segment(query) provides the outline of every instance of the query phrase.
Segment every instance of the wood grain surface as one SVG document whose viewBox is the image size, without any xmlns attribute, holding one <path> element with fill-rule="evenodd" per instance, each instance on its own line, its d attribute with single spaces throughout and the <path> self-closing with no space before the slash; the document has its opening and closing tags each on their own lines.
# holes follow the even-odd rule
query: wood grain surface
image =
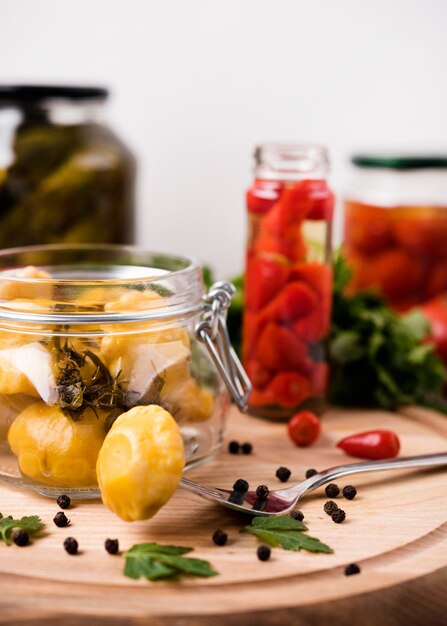
<svg viewBox="0 0 447 626">
<path fill-rule="evenodd" d="M 0 546 L 0 624 L 21 625 L 133 625 L 218 626 L 236 624 L 275 626 L 281 624 L 313 625 L 439 625 L 447 623 L 447 470 L 397 471 L 345 478 L 339 485 L 355 484 L 359 494 L 353 502 L 340 498 L 339 504 L 347 513 L 346 521 L 338 526 L 322 511 L 326 498 L 321 488 L 300 503 L 310 533 L 332 546 L 335 554 L 329 555 L 273 549 L 271 561 L 263 563 L 256 558 L 257 538 L 237 532 L 248 520 L 243 516 L 218 507 L 180 490 L 160 513 L 148 522 L 125 524 L 97 502 L 78 502 L 67 512 L 71 520 L 70 528 L 56 528 L 51 521 L 58 508 L 53 501 L 31 493 L 0 485 L 0 511 L 5 515 L 39 514 L 47 526 L 44 536 L 26 548 Z M 228 454 L 225 447 L 217 459 L 190 472 L 189 477 L 225 488 L 242 476 L 254 486 L 263 483 L 272 488 L 283 486 L 274 476 L 279 464 L 292 468 L 291 482 L 303 479 L 307 467 L 320 469 L 346 462 L 346 456 L 333 445 L 344 435 L 372 428 L 391 428 L 400 435 L 403 455 L 444 451 L 447 447 L 447 419 L 429 411 L 412 408 L 399 412 L 329 410 L 324 417 L 324 433 L 316 445 L 305 450 L 294 447 L 287 437 L 283 426 L 232 413 L 227 438 L 253 442 L 255 452 L 249 456 Z M 119 538 L 122 552 L 137 542 L 152 541 L 195 547 L 193 556 L 210 560 L 220 575 L 209 579 L 184 579 L 181 583 L 136 581 L 123 577 L 123 557 L 109 555 L 103 548 L 106 537 Z M 61 545 L 67 536 L 77 537 L 81 551 L 75 558 L 66 554 Z M 217 527 L 227 531 L 230 539 L 225 547 L 216 547 L 210 537 Z M 344 577 L 344 567 L 353 561 L 361 565 L 361 574 Z"/>
</svg>

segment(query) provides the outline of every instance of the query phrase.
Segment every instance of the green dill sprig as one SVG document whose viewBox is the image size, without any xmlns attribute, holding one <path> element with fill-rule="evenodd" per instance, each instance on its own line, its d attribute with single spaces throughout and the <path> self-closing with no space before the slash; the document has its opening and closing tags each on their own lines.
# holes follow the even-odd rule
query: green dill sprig
<svg viewBox="0 0 447 626">
<path fill-rule="evenodd" d="M 89 349 L 78 351 L 66 340 L 62 345 L 59 337 L 54 337 L 53 345 L 55 357 L 56 387 L 58 394 L 58 403 L 64 413 L 75 420 L 80 420 L 85 409 L 90 408 L 94 410 L 108 410 L 116 417 L 120 410 L 128 410 L 134 403 L 133 393 L 125 391 L 120 371 L 117 376 L 113 376 L 98 355 Z M 96 368 L 94 373 L 88 380 L 83 374 L 83 369 L 89 360 Z"/>
</svg>

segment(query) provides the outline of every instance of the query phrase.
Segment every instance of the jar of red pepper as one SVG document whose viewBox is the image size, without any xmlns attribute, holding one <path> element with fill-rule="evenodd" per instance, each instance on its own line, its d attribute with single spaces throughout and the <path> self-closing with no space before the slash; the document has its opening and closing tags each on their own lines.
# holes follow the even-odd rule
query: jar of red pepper
<svg viewBox="0 0 447 626">
<path fill-rule="evenodd" d="M 331 246 L 331 227 L 334 203 L 334 197 L 326 181 L 329 165 L 327 153 L 323 147 L 312 145 L 289 145 L 268 144 L 256 147 L 255 158 L 254 182 L 247 192 L 248 228 L 246 259 L 243 335 L 243 361 L 253 385 L 249 408 L 251 413 L 271 419 L 287 419 L 298 409 L 304 407 L 321 410 L 328 380 L 328 366 L 325 354 L 324 341 L 329 329 L 331 310 L 332 275 L 330 266 Z"/>
</svg>

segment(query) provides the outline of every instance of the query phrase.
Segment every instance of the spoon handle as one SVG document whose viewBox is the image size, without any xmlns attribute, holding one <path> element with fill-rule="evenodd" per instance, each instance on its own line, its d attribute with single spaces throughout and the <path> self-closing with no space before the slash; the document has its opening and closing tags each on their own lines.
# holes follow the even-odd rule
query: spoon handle
<svg viewBox="0 0 447 626">
<path fill-rule="evenodd" d="M 421 455 L 384 460 L 369 461 L 342 465 L 324 470 L 316 474 L 307 480 L 295 486 L 288 489 L 282 490 L 282 494 L 286 492 L 290 495 L 300 495 L 338 478 L 349 475 L 361 473 L 399 469 L 406 469 L 447 465 L 447 452 L 427 455 Z"/>
</svg>

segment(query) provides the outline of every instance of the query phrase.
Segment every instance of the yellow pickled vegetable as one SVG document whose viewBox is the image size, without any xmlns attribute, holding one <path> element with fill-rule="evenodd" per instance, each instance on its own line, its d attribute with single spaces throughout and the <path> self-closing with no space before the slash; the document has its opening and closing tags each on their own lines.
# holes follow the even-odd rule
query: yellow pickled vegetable
<svg viewBox="0 0 447 626">
<path fill-rule="evenodd" d="M 182 340 L 162 341 L 165 337 L 166 333 L 149 333 L 135 336 L 129 336 L 123 335 L 103 338 L 101 351 L 106 360 L 111 374 L 116 377 L 120 373 L 120 379 L 125 381 L 126 389 L 135 395 L 138 400 L 142 403 L 158 402 L 158 398 L 153 395 L 154 390 L 152 386 L 155 379 L 159 378 L 160 383 L 165 384 L 168 379 L 175 383 L 180 380 L 184 380 L 189 374 L 188 360 L 190 356 L 189 349 Z"/>
<path fill-rule="evenodd" d="M 104 336 L 101 343 L 101 352 L 106 359 L 110 366 L 117 359 L 134 351 L 136 347 L 143 345 L 149 346 L 159 344 L 174 344 L 180 348 L 180 344 L 188 350 L 187 356 L 190 357 L 190 341 L 187 332 L 181 328 L 172 328 L 156 331 L 143 332 L 136 334 L 112 334 Z M 121 324 L 120 331 L 124 332 L 128 329 Z M 187 354 L 182 349 L 181 353 Z"/>
<path fill-rule="evenodd" d="M 211 417 L 214 409 L 214 402 L 213 395 L 206 389 L 199 387 L 193 378 L 190 376 L 184 379 L 176 381 L 167 379 L 167 383 L 161 388 L 160 397 L 161 403 L 174 413 L 177 421 L 205 421 Z"/>
<path fill-rule="evenodd" d="M 201 388 L 191 375 L 189 362 L 191 357 L 189 336 L 183 328 L 174 328 L 161 331 L 156 331 L 134 335 L 112 335 L 104 337 L 102 341 L 101 352 L 108 364 L 112 376 L 120 375 L 121 380 L 125 381 L 127 391 L 134 392 L 141 403 L 152 402 L 161 404 L 171 411 L 177 421 L 205 421 L 212 416 L 214 405 L 213 395 L 206 389 Z"/>
<path fill-rule="evenodd" d="M 51 357 L 48 351 L 37 340 L 33 342 L 0 350 L 0 393 L 7 394 L 14 394 L 21 393 L 41 398 L 52 405 L 57 397 L 55 389 L 55 381 L 51 369 Z"/>
<path fill-rule="evenodd" d="M 2 441 L 7 439 L 8 431 L 16 416 L 31 404 L 36 402 L 35 398 L 26 395 L 18 394 L 13 395 L 0 395 L 0 440 Z"/>
<path fill-rule="evenodd" d="M 0 273 L 0 299 L 9 300 L 23 298 L 28 299 L 41 298 L 51 300 L 53 288 L 51 284 L 37 282 L 33 284 L 27 282 L 15 281 L 10 278 L 2 278 Z M 37 269 L 33 266 L 28 266 L 19 270 L 14 273 L 14 277 L 28 279 L 51 279 L 52 277 L 47 271 Z"/>
<path fill-rule="evenodd" d="M 179 427 L 171 415 L 158 405 L 136 406 L 117 418 L 106 437 L 98 457 L 97 468 L 97 475 L 103 501 L 106 506 L 122 519 L 126 521 L 144 520 L 150 518 L 169 500 L 179 483 L 184 465 L 184 449 Z"/>
<path fill-rule="evenodd" d="M 20 413 L 9 429 L 8 440 L 11 449 L 18 458 L 18 462 L 21 472 L 26 476 L 39 482 L 60 487 L 88 487 L 96 485 L 96 461 L 105 436 L 102 413 L 98 419 L 92 409 L 87 409 L 78 421 L 66 416 L 59 407 L 47 405 L 43 402 L 36 402 Z"/>
<path fill-rule="evenodd" d="M 82 306 L 88 306 L 102 308 L 113 299 L 119 299 L 123 294 L 123 288 L 116 287 L 112 288 L 100 287 L 88 287 L 80 291 L 77 301 Z"/>
<path fill-rule="evenodd" d="M 0 355 L 0 394 L 24 394 L 38 398 L 39 395 L 34 386 L 27 376 L 23 372 L 13 365 L 9 359 L 3 358 Z"/>
<path fill-rule="evenodd" d="M 110 312 L 137 311 L 142 311 L 157 307 L 158 306 L 163 306 L 163 302 L 164 298 L 154 291 L 150 290 L 142 292 L 135 290 L 129 290 L 120 296 L 118 300 L 106 303 L 105 306 L 105 311 Z"/>
</svg>

